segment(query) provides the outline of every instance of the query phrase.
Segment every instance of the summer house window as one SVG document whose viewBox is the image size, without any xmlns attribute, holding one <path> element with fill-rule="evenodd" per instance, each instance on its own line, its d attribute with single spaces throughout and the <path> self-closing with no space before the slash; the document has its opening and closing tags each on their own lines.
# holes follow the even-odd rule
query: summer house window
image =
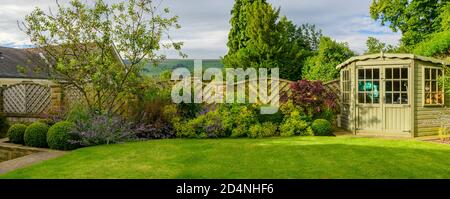
<svg viewBox="0 0 450 199">
<path fill-rule="evenodd" d="M 351 86 L 350 75 L 350 71 L 348 70 L 343 70 L 342 73 L 342 85 L 343 89 L 342 96 L 344 105 L 345 104 L 349 104 L 350 100 L 350 92 Z"/>
<path fill-rule="evenodd" d="M 385 97 L 385 103 L 388 104 L 408 104 L 408 68 L 386 68 L 385 71 L 385 88 L 386 92 Z"/>
<path fill-rule="evenodd" d="M 424 104 L 427 105 L 442 105 L 444 101 L 444 94 L 442 85 L 439 82 L 439 78 L 441 78 L 443 74 L 441 69 L 435 68 L 425 68 L 424 73 Z"/>
<path fill-rule="evenodd" d="M 361 104 L 379 104 L 380 102 L 380 70 L 378 69 L 358 69 L 358 102 Z"/>
</svg>

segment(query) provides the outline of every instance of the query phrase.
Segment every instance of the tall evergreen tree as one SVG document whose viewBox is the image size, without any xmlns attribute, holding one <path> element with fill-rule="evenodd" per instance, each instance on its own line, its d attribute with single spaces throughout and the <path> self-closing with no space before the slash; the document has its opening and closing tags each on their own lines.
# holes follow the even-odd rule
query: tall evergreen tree
<svg viewBox="0 0 450 199">
<path fill-rule="evenodd" d="M 307 57 L 313 55 L 318 45 L 321 31 L 316 30 L 315 26 L 306 24 L 299 27 L 295 25 L 285 17 L 280 17 L 280 10 L 273 7 L 264 0 L 237 0 L 233 9 L 231 23 L 232 27 L 229 34 L 228 53 L 223 60 L 225 66 L 229 68 L 246 68 L 250 67 L 255 68 L 280 68 L 280 77 L 285 79 L 296 80 L 301 79 L 302 64 Z"/>
</svg>

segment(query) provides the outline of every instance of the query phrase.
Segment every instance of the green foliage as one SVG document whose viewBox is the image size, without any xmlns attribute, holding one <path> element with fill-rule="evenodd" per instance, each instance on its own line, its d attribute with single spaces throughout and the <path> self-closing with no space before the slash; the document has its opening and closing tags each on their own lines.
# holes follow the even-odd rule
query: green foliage
<svg viewBox="0 0 450 199">
<path fill-rule="evenodd" d="M 154 1 L 142 0 L 115 1 L 110 3 L 100 0 L 93 2 L 89 2 L 78 0 L 74 0 L 66 4 L 56 4 L 56 11 L 45 12 L 38 7 L 26 16 L 21 28 L 29 37 L 34 46 L 43 50 L 47 59 L 53 62 L 58 76 L 66 79 L 68 83 L 80 91 L 88 108 L 92 110 L 96 109 L 105 112 L 120 111 L 116 108 L 134 96 L 129 96 L 142 80 L 141 73 L 146 62 L 157 62 L 166 58 L 160 51 L 164 49 L 175 49 L 182 57 L 186 56 L 180 51 L 182 42 L 163 42 L 162 38 L 169 37 L 168 41 L 172 41 L 167 33 L 174 29 L 179 29 L 178 16 L 170 16 L 169 8 L 161 9 Z M 127 61 L 126 65 L 122 62 L 121 57 Z"/>
<path fill-rule="evenodd" d="M 229 34 L 228 49 L 228 53 L 223 60 L 225 67 L 230 68 L 280 68 L 280 77 L 286 79 L 297 80 L 301 78 L 302 66 L 307 57 L 312 55 L 314 50 L 317 48 L 318 39 L 321 35 L 320 31 L 316 30 L 315 26 L 307 24 L 300 26 L 295 25 L 285 17 L 280 17 L 280 9 L 275 9 L 268 3 L 262 0 L 248 1 L 237 0 L 233 9 L 231 23 L 232 27 Z"/>
<path fill-rule="evenodd" d="M 449 56 L 450 56 L 450 30 L 449 30 L 437 33 L 431 35 L 430 38 L 416 45 L 416 46 L 413 51 L 416 54 L 431 57 L 436 57 L 443 58 Z"/>
<path fill-rule="evenodd" d="M 270 122 L 265 122 L 267 123 L 253 125 L 249 130 L 249 137 L 252 138 L 273 137 L 278 135 L 277 130 L 278 129 L 277 125 Z"/>
<path fill-rule="evenodd" d="M 339 43 L 335 41 L 328 37 L 322 37 L 320 40 L 319 49 L 317 55 L 308 58 L 303 69 L 303 79 L 314 80 L 328 81 L 337 79 L 339 76 L 339 70 L 335 67 L 349 58 L 356 54 L 350 50 L 347 43 Z"/>
<path fill-rule="evenodd" d="M 211 111 L 204 115 L 201 115 L 196 118 L 186 121 L 178 123 L 174 125 L 177 132 L 177 137 L 188 138 L 212 138 L 225 137 L 229 136 L 228 130 L 223 127 L 221 115 L 218 111 Z"/>
<path fill-rule="evenodd" d="M 47 141 L 48 145 L 51 149 L 60 150 L 72 150 L 77 148 L 78 146 L 72 142 L 78 138 L 72 134 L 71 133 L 76 127 L 75 123 L 67 121 L 63 121 L 57 123 L 50 127 L 47 136 Z"/>
<path fill-rule="evenodd" d="M 7 134 L 7 132 L 10 126 L 8 122 L 6 117 L 1 113 L 0 114 L 0 138 L 2 138 L 6 136 Z"/>
<path fill-rule="evenodd" d="M 380 20 L 382 24 L 389 24 L 389 26 L 394 32 L 400 31 L 403 33 L 402 40 L 402 44 L 407 48 L 412 48 L 416 44 L 421 42 L 431 34 L 440 31 L 442 28 L 442 17 L 440 17 L 441 10 L 447 5 L 447 1 L 435 0 L 394 0 L 396 1 L 388 0 L 373 0 L 373 1 L 370 7 L 370 11 L 371 17 L 375 20 Z"/>
<path fill-rule="evenodd" d="M 27 126 L 23 124 L 15 124 L 11 126 L 8 131 L 7 134 L 8 137 L 10 142 L 17 144 L 24 144 L 24 135 L 27 128 Z"/>
<path fill-rule="evenodd" d="M 72 122 L 84 121 L 85 122 L 91 119 L 90 112 L 86 106 L 80 103 L 72 104 L 68 112 L 66 113 L 65 120 Z"/>
<path fill-rule="evenodd" d="M 34 122 L 27 127 L 24 134 L 24 142 L 26 146 L 37 147 L 44 148 L 48 146 L 47 141 L 47 133 L 49 129 L 49 128 L 46 124 L 39 122 Z"/>
<path fill-rule="evenodd" d="M 312 123 L 311 127 L 314 132 L 314 135 L 319 136 L 331 136 L 333 135 L 332 131 L 332 126 L 330 122 L 324 119 L 317 119 Z"/>
<path fill-rule="evenodd" d="M 292 112 L 290 116 L 288 116 L 280 127 L 280 135 L 285 137 L 290 136 L 312 136 L 311 130 L 309 130 L 309 126 L 307 122 L 303 120 L 302 119 L 302 118 L 298 112 Z"/>
<path fill-rule="evenodd" d="M 373 37 L 369 37 L 366 43 L 368 50 L 364 53 L 367 54 L 374 54 L 379 53 L 382 51 L 386 53 L 394 53 L 398 51 L 399 50 L 395 47 L 382 42 L 377 39 Z"/>
<path fill-rule="evenodd" d="M 223 119 L 222 123 L 225 129 L 231 132 L 231 137 L 247 137 L 250 127 L 258 122 L 257 117 L 253 108 L 247 105 L 233 104 L 224 104 L 219 108 L 219 112 Z"/>
</svg>

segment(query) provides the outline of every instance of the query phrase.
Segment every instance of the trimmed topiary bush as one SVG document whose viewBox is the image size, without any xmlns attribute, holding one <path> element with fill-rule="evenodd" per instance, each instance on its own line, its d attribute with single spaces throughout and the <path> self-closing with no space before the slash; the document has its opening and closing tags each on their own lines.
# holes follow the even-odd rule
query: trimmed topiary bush
<svg viewBox="0 0 450 199">
<path fill-rule="evenodd" d="M 24 144 L 24 134 L 27 128 L 27 126 L 23 124 L 13 124 L 9 129 L 7 133 L 7 135 L 9 138 L 10 142 L 17 144 Z"/>
<path fill-rule="evenodd" d="M 48 146 L 52 149 L 59 150 L 71 150 L 75 149 L 79 147 L 79 145 L 73 143 L 73 141 L 77 140 L 77 136 L 73 134 L 71 134 L 71 131 L 76 128 L 76 127 L 75 123 L 67 121 L 63 121 L 55 124 L 48 130 L 47 139 Z"/>
<path fill-rule="evenodd" d="M 26 128 L 24 136 L 24 142 L 26 146 L 37 147 L 44 148 L 48 146 L 47 141 L 47 133 L 49 129 L 49 128 L 46 124 L 39 122 L 34 122 Z"/>
<path fill-rule="evenodd" d="M 333 136 L 332 130 L 332 126 L 330 122 L 324 119 L 318 119 L 314 121 L 311 126 L 313 131 L 316 136 Z"/>
</svg>

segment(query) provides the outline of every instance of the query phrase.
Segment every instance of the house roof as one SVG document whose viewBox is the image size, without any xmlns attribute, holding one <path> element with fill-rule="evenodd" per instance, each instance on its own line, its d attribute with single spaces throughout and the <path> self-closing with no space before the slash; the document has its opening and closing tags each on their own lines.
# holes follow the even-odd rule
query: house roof
<svg viewBox="0 0 450 199">
<path fill-rule="evenodd" d="M 411 59 L 424 61 L 433 63 L 438 64 L 447 65 L 445 66 L 450 66 L 450 62 L 448 62 L 441 60 L 433 58 L 415 55 L 413 54 L 390 54 L 378 53 L 380 54 L 375 54 L 359 56 L 353 57 L 338 65 L 336 68 L 339 69 L 357 61 L 363 61 L 370 60 L 387 58 L 390 59 L 396 59 L 394 58 L 401 59 Z"/>
<path fill-rule="evenodd" d="M 48 70 L 48 65 L 37 49 L 17 49 L 4 47 L 0 47 L 0 78 L 22 78 L 45 79 L 49 79 L 50 77 Z"/>
</svg>

